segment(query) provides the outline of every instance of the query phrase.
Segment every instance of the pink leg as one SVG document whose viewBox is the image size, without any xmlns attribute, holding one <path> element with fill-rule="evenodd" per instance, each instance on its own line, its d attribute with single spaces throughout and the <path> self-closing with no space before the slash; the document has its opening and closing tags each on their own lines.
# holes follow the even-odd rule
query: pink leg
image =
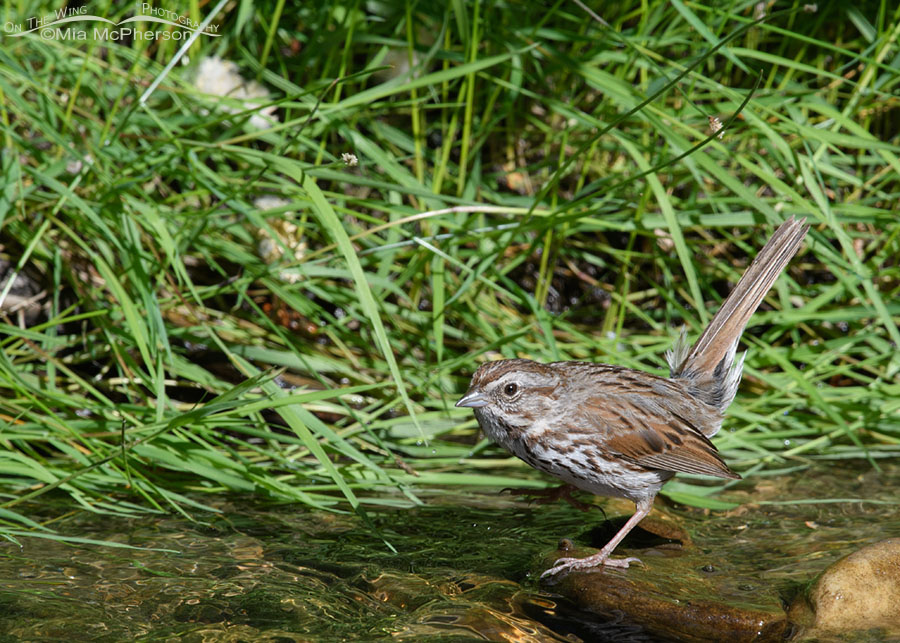
<svg viewBox="0 0 900 643">
<path fill-rule="evenodd" d="M 557 560 L 555 566 L 547 570 L 541 575 L 541 579 L 559 573 L 566 574 L 572 571 L 603 565 L 622 568 L 628 568 L 630 562 L 641 562 L 636 558 L 632 557 L 624 559 L 609 559 L 610 555 L 616 547 L 633 528 L 650 512 L 654 497 L 636 502 L 636 512 L 610 541 L 596 554 L 583 558 L 562 558 Z"/>
</svg>

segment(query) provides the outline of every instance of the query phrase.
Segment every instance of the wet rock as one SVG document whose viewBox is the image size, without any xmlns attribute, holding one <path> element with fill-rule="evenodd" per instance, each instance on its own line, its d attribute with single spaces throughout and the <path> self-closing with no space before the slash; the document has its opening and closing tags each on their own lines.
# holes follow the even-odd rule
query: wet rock
<svg viewBox="0 0 900 643">
<path fill-rule="evenodd" d="M 692 546 L 691 536 L 682 524 L 683 520 L 667 512 L 655 509 L 629 533 L 627 542 L 643 547 L 652 545 L 662 549 L 677 550 Z M 583 543 L 599 548 L 606 544 L 621 528 L 634 511 L 634 504 L 624 499 L 604 499 L 602 511 L 610 516 L 598 524 L 590 531 L 590 542 Z"/>
<path fill-rule="evenodd" d="M 794 601 L 789 612 L 791 619 L 804 627 L 801 638 L 811 638 L 827 637 L 829 633 L 881 630 L 892 636 L 900 636 L 900 538 L 893 538 L 867 546 L 841 559 L 829 567 L 811 587 L 807 594 Z"/>
<path fill-rule="evenodd" d="M 639 625 L 648 632 L 666 640 L 693 641 L 781 641 L 785 639 L 788 623 L 776 590 L 739 580 L 729 573 L 728 563 L 693 549 L 675 556 L 652 550 L 640 552 L 644 564 L 636 563 L 626 570 L 604 568 L 572 573 L 558 581 L 551 589 L 566 597 L 581 608 L 595 612 L 603 619 L 618 619 Z M 596 551 L 573 549 L 570 542 L 563 542 L 561 549 L 543 561 L 547 567 L 559 556 L 583 557 Z"/>
<path fill-rule="evenodd" d="M 692 545 L 691 538 L 689 534 L 679 522 L 666 514 L 659 512 L 653 512 L 638 524 L 638 529 L 646 531 L 660 538 L 672 541 L 679 541 L 683 546 L 688 547 Z"/>
<path fill-rule="evenodd" d="M 377 600 L 392 605 L 398 609 L 409 610 L 415 610 L 430 602 L 440 599 L 440 593 L 429 583 L 424 579 L 408 574 L 401 574 L 385 572 L 368 583 L 367 591 Z"/>
</svg>

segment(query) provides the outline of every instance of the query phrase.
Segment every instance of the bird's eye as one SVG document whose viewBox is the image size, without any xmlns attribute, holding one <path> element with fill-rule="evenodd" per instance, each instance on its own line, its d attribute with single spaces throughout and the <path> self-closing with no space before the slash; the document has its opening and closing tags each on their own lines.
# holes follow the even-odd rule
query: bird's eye
<svg viewBox="0 0 900 643">
<path fill-rule="evenodd" d="M 517 383 L 508 383 L 504 388 L 504 392 L 506 395 L 511 397 L 515 395 L 518 389 Z"/>
</svg>

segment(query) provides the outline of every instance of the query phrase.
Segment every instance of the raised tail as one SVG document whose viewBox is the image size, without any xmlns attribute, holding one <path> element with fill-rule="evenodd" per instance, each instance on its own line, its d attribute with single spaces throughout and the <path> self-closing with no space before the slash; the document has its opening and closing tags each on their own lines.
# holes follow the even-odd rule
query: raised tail
<svg viewBox="0 0 900 643">
<path fill-rule="evenodd" d="M 780 226 L 756 257 L 694 345 L 688 349 L 684 329 L 674 348 L 666 353 L 671 378 L 690 379 L 691 394 L 724 412 L 733 400 L 741 377 L 744 355 L 734 364 L 734 358 L 741 335 L 749 320 L 777 278 L 797 251 L 808 230 L 804 218 L 798 221 L 791 217 Z"/>
</svg>

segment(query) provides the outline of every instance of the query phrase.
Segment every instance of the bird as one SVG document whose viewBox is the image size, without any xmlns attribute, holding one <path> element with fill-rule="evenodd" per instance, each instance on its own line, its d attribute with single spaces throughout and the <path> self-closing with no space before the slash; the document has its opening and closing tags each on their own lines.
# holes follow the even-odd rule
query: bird
<svg viewBox="0 0 900 643">
<path fill-rule="evenodd" d="M 467 391 L 455 406 L 472 409 L 483 432 L 495 443 L 535 468 L 577 488 L 601 496 L 626 498 L 635 504 L 635 513 L 598 553 L 584 558 L 563 557 L 542 574 L 543 578 L 601 566 L 626 568 L 638 558 L 610 558 L 613 551 L 631 530 L 648 515 L 660 488 L 677 473 L 699 474 L 734 480 L 742 478 L 723 461 L 710 439 L 720 430 L 726 410 L 736 396 L 746 353 L 735 359 L 739 341 L 748 321 L 801 244 L 808 230 L 805 219 L 790 218 L 774 232 L 695 343 L 689 346 L 684 328 L 666 356 L 670 375 L 666 377 L 616 365 L 578 361 L 544 363 L 518 358 L 485 362 L 475 371 Z"/>
</svg>

